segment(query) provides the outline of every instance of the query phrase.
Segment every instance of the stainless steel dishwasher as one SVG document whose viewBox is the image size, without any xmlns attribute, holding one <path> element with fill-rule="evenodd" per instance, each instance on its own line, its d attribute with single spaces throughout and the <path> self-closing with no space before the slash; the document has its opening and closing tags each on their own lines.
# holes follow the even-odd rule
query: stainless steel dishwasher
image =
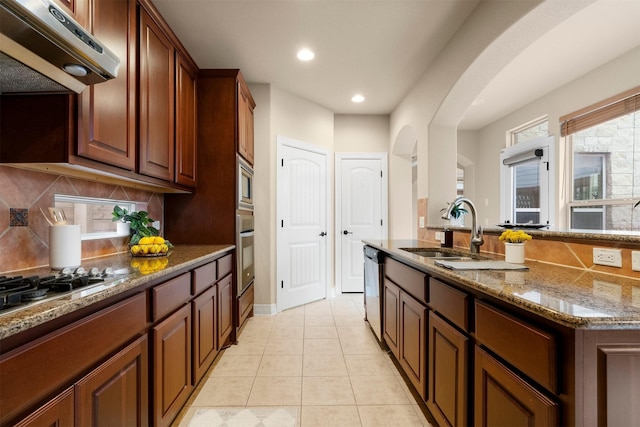
<svg viewBox="0 0 640 427">
<path fill-rule="evenodd" d="M 365 319 L 369 324 L 376 336 L 379 342 L 383 344 L 382 335 L 382 326 L 383 322 L 382 313 L 382 301 L 381 297 L 382 293 L 382 252 L 365 245 L 363 249 L 364 253 L 364 274 L 365 290 L 364 295 L 365 315 Z"/>
</svg>

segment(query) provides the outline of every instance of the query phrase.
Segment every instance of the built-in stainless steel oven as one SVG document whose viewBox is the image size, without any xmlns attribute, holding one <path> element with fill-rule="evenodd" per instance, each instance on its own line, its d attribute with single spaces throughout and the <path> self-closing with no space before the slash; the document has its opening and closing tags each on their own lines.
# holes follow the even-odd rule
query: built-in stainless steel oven
<svg viewBox="0 0 640 427">
<path fill-rule="evenodd" d="M 254 259 L 254 218 L 252 214 L 248 213 L 237 213 L 237 231 L 238 229 L 237 243 L 238 281 L 238 296 L 253 282 L 255 276 Z"/>
<path fill-rule="evenodd" d="M 253 169 L 247 162 L 238 155 L 237 157 L 238 161 L 238 202 L 237 209 L 249 210 L 253 210 L 254 203 L 253 196 L 253 178 L 254 174 Z"/>
</svg>

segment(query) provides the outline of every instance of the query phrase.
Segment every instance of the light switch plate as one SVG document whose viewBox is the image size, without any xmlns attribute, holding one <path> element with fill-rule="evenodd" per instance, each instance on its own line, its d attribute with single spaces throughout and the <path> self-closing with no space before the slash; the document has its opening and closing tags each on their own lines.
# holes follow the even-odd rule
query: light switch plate
<svg viewBox="0 0 640 427">
<path fill-rule="evenodd" d="M 420 216 L 419 219 L 419 226 L 420 228 L 424 228 L 425 226 L 425 218 L 424 216 Z"/>
</svg>

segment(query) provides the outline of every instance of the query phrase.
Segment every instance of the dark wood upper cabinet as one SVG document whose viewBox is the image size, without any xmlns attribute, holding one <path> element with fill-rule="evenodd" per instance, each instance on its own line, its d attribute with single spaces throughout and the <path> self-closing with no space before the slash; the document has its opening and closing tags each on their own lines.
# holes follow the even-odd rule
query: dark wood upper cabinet
<svg viewBox="0 0 640 427">
<path fill-rule="evenodd" d="M 174 141 L 175 119 L 174 111 L 175 83 L 175 50 L 171 41 L 158 24 L 147 12 L 144 8 L 140 8 L 139 59 L 139 173 L 173 182 L 174 172 L 174 153 L 175 145 Z"/>
<path fill-rule="evenodd" d="M 176 147 L 175 170 L 175 181 L 180 184 L 194 188 L 196 184 L 197 162 L 197 76 L 198 68 L 181 54 L 177 54 L 176 61 L 176 122 L 175 143 Z"/>
<path fill-rule="evenodd" d="M 0 95 L 0 163 L 30 163 L 30 168 L 85 178 L 90 172 L 112 183 L 119 178 L 152 191 L 175 193 L 190 193 L 196 184 L 197 101 L 196 90 L 198 67 L 154 6 L 149 0 L 71 0 L 59 0 L 65 9 L 73 7 L 75 19 L 119 56 L 121 62 L 117 78 L 88 87 L 80 94 L 56 94 Z"/>
<path fill-rule="evenodd" d="M 238 152 L 246 161 L 252 165 L 254 164 L 254 115 L 253 111 L 255 107 L 255 103 L 246 85 L 241 82 L 238 82 Z"/>
<path fill-rule="evenodd" d="M 78 134 L 77 155 L 133 171 L 136 165 L 136 84 L 135 61 L 136 25 L 135 21 L 136 5 L 135 0 L 91 0 L 90 14 L 87 18 L 89 30 L 99 39 L 104 41 L 113 52 L 120 58 L 121 64 L 116 78 L 100 84 L 88 87 L 78 97 Z"/>
</svg>

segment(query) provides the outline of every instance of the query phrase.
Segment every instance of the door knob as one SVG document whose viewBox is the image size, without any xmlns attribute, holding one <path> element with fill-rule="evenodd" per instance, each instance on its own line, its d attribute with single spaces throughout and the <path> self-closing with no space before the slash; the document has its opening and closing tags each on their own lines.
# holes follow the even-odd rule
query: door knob
<svg viewBox="0 0 640 427">
<path fill-rule="evenodd" d="M 353 234 L 353 232 L 349 232 L 348 230 L 344 230 L 343 233 L 344 235 Z"/>
<path fill-rule="evenodd" d="M 327 235 L 327 233 L 323 231 L 324 232 L 322 232 L 318 235 L 321 237 L 325 237 L 323 236 Z"/>
</svg>

